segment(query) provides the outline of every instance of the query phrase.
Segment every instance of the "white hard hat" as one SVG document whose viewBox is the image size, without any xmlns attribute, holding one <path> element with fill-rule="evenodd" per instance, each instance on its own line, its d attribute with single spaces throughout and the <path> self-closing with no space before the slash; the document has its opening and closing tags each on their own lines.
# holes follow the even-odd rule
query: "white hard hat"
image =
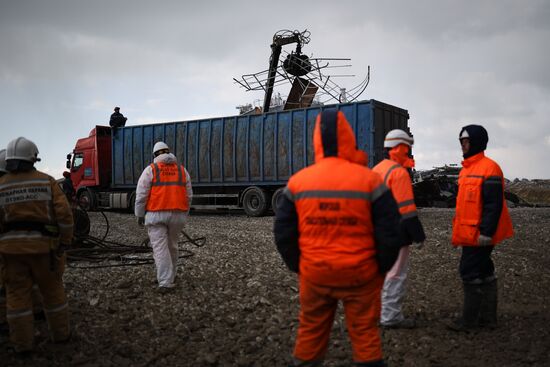
<svg viewBox="0 0 550 367">
<path fill-rule="evenodd" d="M 34 163 L 41 160 L 37 157 L 39 152 L 35 143 L 23 137 L 19 137 L 9 142 L 6 151 L 6 160 L 19 160 L 26 161 Z"/>
<path fill-rule="evenodd" d="M 167 144 L 161 141 L 156 143 L 155 144 L 153 148 L 153 154 L 161 150 L 169 150 L 169 148 Z"/>
<path fill-rule="evenodd" d="M 384 143 L 384 148 L 392 148 L 400 144 L 404 144 L 411 147 L 414 143 L 414 139 L 408 134 L 404 131 L 400 129 L 396 129 L 389 131 L 385 138 Z"/>
<path fill-rule="evenodd" d="M 7 150 L 4 149 L 0 150 L 0 172 L 2 172 L 7 173 L 6 168 L 6 151 Z"/>
</svg>

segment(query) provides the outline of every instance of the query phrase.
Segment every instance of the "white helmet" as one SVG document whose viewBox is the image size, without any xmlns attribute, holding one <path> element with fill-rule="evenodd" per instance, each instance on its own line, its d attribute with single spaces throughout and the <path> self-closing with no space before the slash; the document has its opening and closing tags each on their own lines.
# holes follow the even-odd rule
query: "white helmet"
<svg viewBox="0 0 550 367">
<path fill-rule="evenodd" d="M 153 154 L 155 155 L 158 151 L 165 150 L 169 150 L 169 148 L 167 144 L 161 141 L 156 143 L 155 144 L 153 148 Z"/>
<path fill-rule="evenodd" d="M 404 144 L 410 147 L 414 144 L 414 139 L 408 134 L 404 131 L 400 129 L 395 129 L 388 132 L 385 138 L 384 143 L 384 148 L 391 148 L 395 147 L 400 144 Z"/>
<path fill-rule="evenodd" d="M 2 172 L 7 173 L 6 168 L 6 151 L 7 150 L 4 149 L 0 150 L 0 172 Z"/>
<path fill-rule="evenodd" d="M 27 161 L 33 163 L 42 160 L 37 157 L 39 152 L 36 144 L 29 140 L 23 137 L 19 137 L 9 142 L 6 151 L 6 160 L 18 160 Z"/>
</svg>

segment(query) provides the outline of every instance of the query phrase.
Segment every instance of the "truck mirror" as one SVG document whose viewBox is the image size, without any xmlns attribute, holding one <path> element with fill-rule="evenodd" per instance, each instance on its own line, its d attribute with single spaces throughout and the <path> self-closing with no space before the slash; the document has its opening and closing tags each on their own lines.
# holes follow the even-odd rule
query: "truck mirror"
<svg viewBox="0 0 550 367">
<path fill-rule="evenodd" d="M 69 159 L 66 163 L 66 168 L 69 169 L 71 168 L 71 163 Z"/>
<path fill-rule="evenodd" d="M 70 160 L 72 156 L 69 152 L 69 154 L 67 154 L 66 159 L 69 160 Z"/>
</svg>

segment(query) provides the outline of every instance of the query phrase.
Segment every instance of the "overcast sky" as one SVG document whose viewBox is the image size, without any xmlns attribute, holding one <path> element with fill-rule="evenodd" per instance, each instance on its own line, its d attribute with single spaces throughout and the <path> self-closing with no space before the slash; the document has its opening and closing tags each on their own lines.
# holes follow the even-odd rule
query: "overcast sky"
<svg viewBox="0 0 550 367">
<path fill-rule="evenodd" d="M 462 161 L 457 137 L 461 127 L 473 123 L 485 125 L 490 137 L 487 155 L 499 162 L 507 178 L 550 178 L 550 0 L 444 1 L 294 1 L 185 1 L 0 0 L 0 147 L 5 147 L 11 139 L 22 135 L 38 144 L 42 160 L 36 167 L 58 178 L 64 169 L 66 153 L 71 152 L 77 139 L 86 136 L 97 123 L 107 125 L 114 106 L 119 105 L 130 125 L 237 114 L 236 106 L 263 99 L 261 92 L 246 92 L 231 79 L 268 68 L 272 35 L 282 29 L 311 31 L 311 42 L 302 49 L 306 55 L 316 57 L 349 57 L 353 67 L 347 72 L 357 77 L 338 79 L 342 87 L 351 88 L 359 83 L 371 65 L 371 82 L 361 99 L 375 99 L 407 109 L 410 115 L 410 126 L 415 138 L 415 158 L 419 169 Z"/>
</svg>

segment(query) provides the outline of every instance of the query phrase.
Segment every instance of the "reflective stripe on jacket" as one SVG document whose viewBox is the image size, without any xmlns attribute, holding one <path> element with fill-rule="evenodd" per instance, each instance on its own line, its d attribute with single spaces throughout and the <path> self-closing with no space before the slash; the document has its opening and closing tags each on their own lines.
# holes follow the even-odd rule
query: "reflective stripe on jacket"
<svg viewBox="0 0 550 367">
<path fill-rule="evenodd" d="M 505 239 L 513 236 L 513 227 L 504 196 L 504 183 L 503 174 L 498 164 L 487 157 L 482 152 L 464 160 L 462 169 L 459 174 L 458 185 L 458 193 L 456 203 L 456 212 L 453 222 L 452 244 L 456 246 L 477 246 L 480 233 L 487 236 L 492 237 L 492 244 L 495 245 Z"/>
<path fill-rule="evenodd" d="M 19 254 L 47 253 L 52 249 L 57 247 L 60 242 L 67 245 L 71 244 L 73 235 L 73 220 L 72 211 L 65 195 L 54 178 L 44 173 L 34 170 L 25 172 L 9 173 L 0 178 L 0 228 L 4 228 L 0 236 L 0 253 Z"/>
<path fill-rule="evenodd" d="M 285 189 L 285 196 L 294 209 L 290 210 L 285 218 L 283 209 L 276 219 L 275 229 L 279 232 L 285 227 L 284 223 L 288 221 L 287 228 L 292 228 L 292 222 L 296 220 L 297 245 L 299 250 L 290 253 L 299 253 L 299 274 L 314 284 L 339 287 L 347 287 L 365 284 L 378 274 L 377 256 L 386 251 L 378 248 L 379 242 L 393 248 L 389 250 L 391 256 L 397 253 L 400 244 L 399 233 L 395 228 L 398 223 L 398 213 L 391 195 L 379 176 L 366 167 L 352 162 L 357 156 L 355 137 L 351 128 L 342 112 L 325 111 L 317 117 L 313 138 L 315 154 L 315 164 L 301 170 L 290 178 Z M 292 239 L 283 237 L 280 233 L 276 233 L 276 239 L 280 252 L 284 254 L 288 249 L 292 249 Z M 388 199 L 392 201 L 383 208 L 377 207 Z M 295 220 L 291 214 L 293 210 L 296 212 Z M 379 237 L 385 237 L 385 241 L 379 241 Z M 375 216 L 375 206 L 379 211 Z"/>
<path fill-rule="evenodd" d="M 186 176 L 183 166 L 173 163 L 164 163 L 160 162 L 151 164 L 151 168 L 153 172 L 153 179 L 151 183 L 151 188 L 147 202 L 146 211 L 167 211 L 171 210 L 184 211 L 189 211 L 189 205 L 186 190 Z"/>
<path fill-rule="evenodd" d="M 373 168 L 374 172 L 378 173 L 383 180 L 385 185 L 391 190 L 392 194 L 396 201 L 402 218 L 417 216 L 417 211 L 414 198 L 410 176 L 406 170 L 400 164 L 388 159 L 384 159 Z"/>
<path fill-rule="evenodd" d="M 400 226 L 404 244 L 409 245 L 413 242 L 418 243 L 423 242 L 426 236 L 422 225 L 418 217 L 410 175 L 406 169 L 398 163 L 390 159 L 384 159 L 373 168 L 373 171 L 380 175 L 383 180 L 385 185 L 389 188 L 397 204 L 401 217 Z"/>
</svg>

